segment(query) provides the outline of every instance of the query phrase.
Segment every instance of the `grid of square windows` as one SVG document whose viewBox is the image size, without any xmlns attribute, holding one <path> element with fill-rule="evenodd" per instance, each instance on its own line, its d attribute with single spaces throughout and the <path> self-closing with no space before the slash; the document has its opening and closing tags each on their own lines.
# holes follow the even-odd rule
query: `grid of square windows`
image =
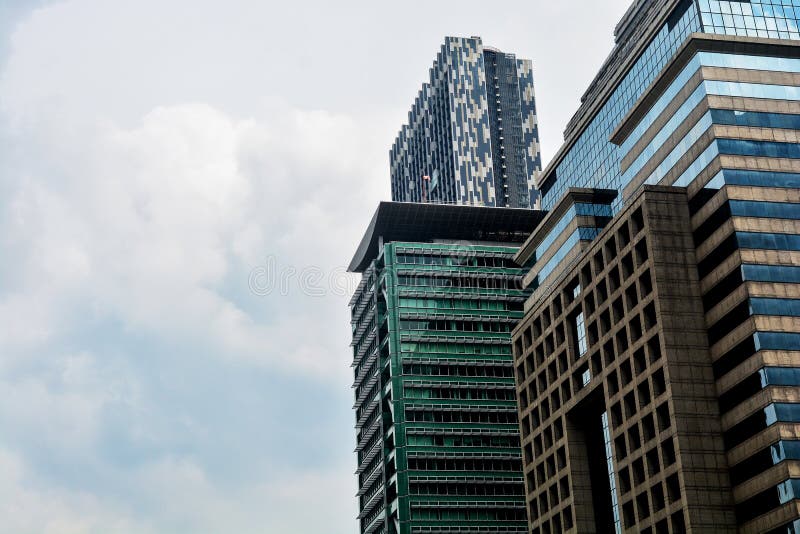
<svg viewBox="0 0 800 534">
<path fill-rule="evenodd" d="M 648 244 L 641 209 L 635 209 L 628 220 L 619 222 L 576 271 L 576 276 L 562 284 L 564 290 L 554 292 L 549 303 L 527 321 L 516 342 L 517 385 L 520 400 L 523 454 L 532 532 L 551 532 L 576 506 L 570 462 L 572 442 L 566 432 L 570 424 L 568 413 L 579 402 L 594 391 L 605 391 L 608 408 L 603 419 L 608 445 L 605 458 L 608 465 L 614 518 L 623 530 L 638 526 L 657 525 L 665 532 L 679 532 L 683 523 L 683 503 L 677 476 L 676 447 L 667 391 L 668 379 L 662 357 Z M 567 481 L 567 487 L 561 488 L 561 481 Z M 581 341 L 579 330 L 586 331 Z M 569 519 L 577 524 L 578 518 Z"/>
</svg>

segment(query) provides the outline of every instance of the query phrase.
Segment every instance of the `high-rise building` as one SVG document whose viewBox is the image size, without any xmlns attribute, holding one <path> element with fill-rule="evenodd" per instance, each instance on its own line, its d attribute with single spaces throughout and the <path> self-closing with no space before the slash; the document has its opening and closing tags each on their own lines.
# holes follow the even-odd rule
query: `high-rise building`
<svg viewBox="0 0 800 534">
<path fill-rule="evenodd" d="M 534 206 L 537 196 L 535 184 L 537 174 L 541 169 L 541 162 L 531 62 L 483 45 L 479 37 L 465 38 L 447 37 L 430 71 L 430 79 L 421 89 L 408 116 L 408 123 L 402 127 L 390 152 L 392 197 L 393 201 L 472 205 L 495 207 L 529 208 Z"/>
<path fill-rule="evenodd" d="M 800 1 L 643 0 L 635 2 L 616 29 L 617 43 L 565 132 L 565 143 L 541 175 L 542 205 L 550 212 L 515 256 L 519 262 L 533 265 L 524 280 L 531 292 L 522 321 L 512 334 L 530 532 L 695 532 L 800 533 L 800 30 Z"/>
<path fill-rule="evenodd" d="M 400 203 L 381 203 L 349 268 L 362 275 L 361 282 L 351 301 L 355 406 L 357 438 L 359 521 L 361 534 L 525 533 L 527 528 L 510 338 L 510 331 L 522 315 L 522 306 L 529 293 L 520 288 L 523 271 L 511 258 L 542 216 L 535 210 Z"/>
</svg>

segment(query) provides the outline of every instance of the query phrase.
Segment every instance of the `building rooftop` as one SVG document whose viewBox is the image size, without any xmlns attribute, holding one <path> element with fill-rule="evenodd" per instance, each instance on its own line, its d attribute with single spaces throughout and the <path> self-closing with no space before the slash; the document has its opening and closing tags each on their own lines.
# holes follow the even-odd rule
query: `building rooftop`
<svg viewBox="0 0 800 534">
<path fill-rule="evenodd" d="M 372 219 L 348 268 L 349 272 L 363 272 L 379 254 L 381 243 L 396 241 L 427 242 L 435 240 L 469 240 L 483 242 L 523 243 L 547 213 L 537 210 L 514 208 L 499 208 L 472 206 L 391 202 L 381 202 Z"/>
</svg>

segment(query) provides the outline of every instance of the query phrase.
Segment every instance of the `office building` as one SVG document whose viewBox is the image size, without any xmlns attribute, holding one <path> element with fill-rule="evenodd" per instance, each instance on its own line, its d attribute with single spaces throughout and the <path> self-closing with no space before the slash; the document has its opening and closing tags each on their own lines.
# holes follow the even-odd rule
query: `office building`
<svg viewBox="0 0 800 534">
<path fill-rule="evenodd" d="M 351 301 L 360 533 L 428 533 L 525 533 L 527 528 L 511 350 L 510 332 L 522 315 L 522 306 L 529 293 L 520 288 L 523 271 L 511 258 L 542 216 L 533 210 L 384 202 L 380 204 L 349 268 L 363 277 Z"/>
<path fill-rule="evenodd" d="M 464 38 L 447 37 L 430 70 L 429 81 L 423 85 L 408 115 L 408 123 L 402 127 L 390 152 L 392 200 L 397 201 L 521 208 L 532 208 L 536 201 L 535 179 L 541 164 L 531 62 L 483 45 L 479 37 Z"/>
<path fill-rule="evenodd" d="M 617 43 L 565 132 L 565 143 L 541 175 L 542 204 L 549 212 L 515 257 L 531 267 L 523 282 L 531 292 L 524 317 L 512 334 L 530 532 L 693 532 L 800 533 L 800 64 L 799 3 L 790 1 L 698 1 L 636 1 L 616 29 Z"/>
</svg>

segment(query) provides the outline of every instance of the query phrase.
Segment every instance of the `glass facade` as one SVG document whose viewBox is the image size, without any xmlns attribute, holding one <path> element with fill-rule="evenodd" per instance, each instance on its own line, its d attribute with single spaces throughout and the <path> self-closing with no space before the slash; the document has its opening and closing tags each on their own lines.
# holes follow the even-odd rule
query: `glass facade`
<svg viewBox="0 0 800 534">
<path fill-rule="evenodd" d="M 569 187 L 588 187 L 614 189 L 621 189 L 620 172 L 620 153 L 618 147 L 609 141 L 611 134 L 633 105 L 672 57 L 690 33 L 702 30 L 696 7 L 690 3 L 682 3 L 683 13 L 673 21 L 666 23 L 625 75 L 606 102 L 591 120 L 550 175 L 546 177 L 542 189 L 542 208 L 551 209 Z M 616 207 L 621 205 L 622 199 L 617 198 Z"/>
<path fill-rule="evenodd" d="M 699 53 L 669 87 L 620 147 L 609 142 L 611 134 L 651 82 L 672 57 L 691 32 L 700 32 L 757 37 L 800 39 L 797 28 L 800 0 L 776 0 L 757 2 L 699 0 L 697 4 L 683 3 L 630 68 L 610 96 L 566 152 L 563 158 L 544 179 L 542 189 L 542 207 L 550 210 L 568 187 L 585 187 L 622 189 L 630 177 L 655 151 L 702 98 L 704 94 L 800 100 L 800 88 L 736 82 L 710 81 L 704 83 L 705 90 L 698 89 L 655 138 L 631 170 L 622 175 L 619 164 L 648 127 L 685 85 L 701 65 L 792 72 L 800 72 L 800 60 L 789 58 L 771 58 L 703 52 Z M 713 117 L 715 123 L 727 124 L 720 115 Z M 620 208 L 623 199 L 618 198 L 614 208 Z"/>
<path fill-rule="evenodd" d="M 800 23 L 800 0 L 750 0 L 746 1 L 736 0 L 699 0 L 699 4 L 704 32 L 738 36 L 789 39 L 800 39 L 800 31 L 797 27 Z"/>
<path fill-rule="evenodd" d="M 359 422 L 359 479 L 361 534 L 475 531 L 490 523 L 495 532 L 524 534 L 527 524 L 510 332 L 522 315 L 523 304 L 530 292 L 521 288 L 522 269 L 512 259 L 517 247 L 404 242 L 394 241 L 383 245 L 353 302 L 357 418 Z M 359 360 L 360 348 L 368 339 L 371 345 L 365 360 Z M 372 308 L 360 304 L 365 297 Z"/>
</svg>

